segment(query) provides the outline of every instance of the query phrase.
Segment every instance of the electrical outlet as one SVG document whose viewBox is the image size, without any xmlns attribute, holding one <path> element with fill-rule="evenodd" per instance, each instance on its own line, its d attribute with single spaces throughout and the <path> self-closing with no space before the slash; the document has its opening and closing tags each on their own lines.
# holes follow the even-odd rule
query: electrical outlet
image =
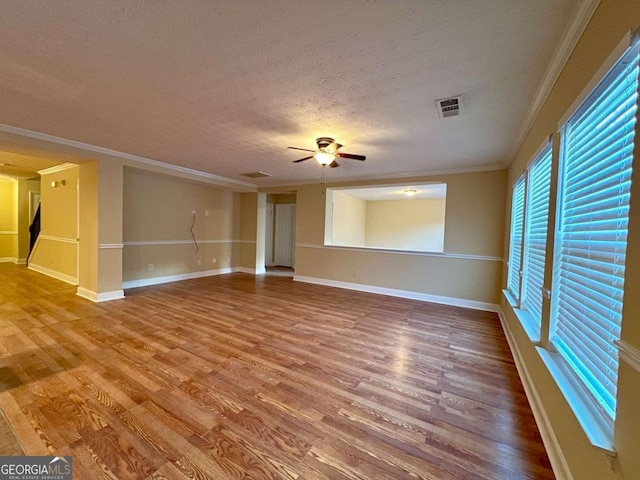
<svg viewBox="0 0 640 480">
<path fill-rule="evenodd" d="M 153 264 L 149 264 L 148 266 L 148 270 L 151 271 L 154 269 L 154 265 Z"/>
<path fill-rule="evenodd" d="M 212 263 L 215 264 L 217 263 L 217 259 L 216 258 L 212 258 Z"/>
<path fill-rule="evenodd" d="M 196 211 L 194 210 L 192 210 L 191 213 L 192 216 L 196 216 Z"/>
<path fill-rule="evenodd" d="M 205 216 L 209 216 L 209 210 L 205 210 Z"/>
<path fill-rule="evenodd" d="M 357 278 L 358 276 L 358 272 L 357 270 L 353 270 L 353 272 L 352 273 L 354 278 Z"/>
<path fill-rule="evenodd" d="M 202 261 L 200 260 L 198 260 L 197 263 L 198 266 L 201 266 L 202 265 Z"/>
</svg>

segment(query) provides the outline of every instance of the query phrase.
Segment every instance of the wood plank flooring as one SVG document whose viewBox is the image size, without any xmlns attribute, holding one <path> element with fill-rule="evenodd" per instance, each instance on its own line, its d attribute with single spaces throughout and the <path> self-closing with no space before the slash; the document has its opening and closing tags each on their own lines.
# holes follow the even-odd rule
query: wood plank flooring
<svg viewBox="0 0 640 480">
<path fill-rule="evenodd" d="M 95 304 L 75 296 L 75 288 L 12 264 L 0 264 L 0 406 L 25 455 L 73 455 L 74 479 L 253 479 L 272 478 L 295 479 L 553 479 L 551 468 L 497 318 L 495 314 L 293 282 L 290 278 L 232 274 L 127 291 L 127 299 Z"/>
</svg>

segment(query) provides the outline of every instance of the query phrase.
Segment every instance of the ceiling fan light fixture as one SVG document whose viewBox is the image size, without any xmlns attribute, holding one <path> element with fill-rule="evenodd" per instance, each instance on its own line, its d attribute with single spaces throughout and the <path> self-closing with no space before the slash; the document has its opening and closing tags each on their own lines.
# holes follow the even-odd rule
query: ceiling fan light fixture
<svg viewBox="0 0 640 480">
<path fill-rule="evenodd" d="M 318 152 L 314 154 L 314 156 L 317 162 L 321 165 L 325 166 L 331 163 L 335 160 L 335 154 L 331 153 L 323 152 Z"/>
</svg>

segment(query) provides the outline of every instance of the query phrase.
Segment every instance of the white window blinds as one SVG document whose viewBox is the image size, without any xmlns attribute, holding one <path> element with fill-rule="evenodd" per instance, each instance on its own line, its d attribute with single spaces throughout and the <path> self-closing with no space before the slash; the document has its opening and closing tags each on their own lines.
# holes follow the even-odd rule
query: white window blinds
<svg viewBox="0 0 640 480">
<path fill-rule="evenodd" d="M 540 327 L 542 312 L 542 289 L 544 278 L 545 257 L 549 208 L 549 200 L 551 173 L 551 163 L 552 157 L 551 144 L 548 144 L 538 155 L 529 169 L 527 183 L 527 203 L 524 233 L 524 250 L 522 292 L 522 308 L 528 311 L 534 321 Z"/>
<path fill-rule="evenodd" d="M 637 44 L 614 67 L 587 99 L 564 125 L 563 152 L 561 157 L 552 300 L 552 343 L 602 410 L 612 421 L 615 417 L 618 353 L 614 341 L 619 339 L 623 296 L 628 215 L 633 154 L 633 143 L 638 84 L 638 48 Z"/>
<path fill-rule="evenodd" d="M 511 218 L 510 237 L 507 288 L 517 301 L 519 301 L 520 289 L 520 273 L 522 254 L 523 228 L 525 192 L 525 184 L 524 177 L 520 177 L 513 188 L 512 209 Z"/>
</svg>

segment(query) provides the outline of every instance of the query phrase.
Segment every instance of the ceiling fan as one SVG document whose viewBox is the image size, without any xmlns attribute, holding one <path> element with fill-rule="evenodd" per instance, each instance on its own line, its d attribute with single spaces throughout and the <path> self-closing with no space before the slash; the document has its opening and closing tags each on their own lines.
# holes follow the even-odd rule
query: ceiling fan
<svg viewBox="0 0 640 480">
<path fill-rule="evenodd" d="M 321 137 L 316 139 L 318 150 L 313 150 L 295 147 L 286 147 L 290 149 L 312 152 L 312 155 L 296 160 L 292 163 L 297 163 L 305 161 L 312 158 L 316 159 L 318 163 L 324 167 L 328 165 L 332 168 L 338 167 L 339 165 L 336 160 L 336 157 L 363 161 L 367 158 L 362 155 L 357 155 L 337 152 L 343 145 L 336 143 L 334 139 L 329 137 Z"/>
</svg>

